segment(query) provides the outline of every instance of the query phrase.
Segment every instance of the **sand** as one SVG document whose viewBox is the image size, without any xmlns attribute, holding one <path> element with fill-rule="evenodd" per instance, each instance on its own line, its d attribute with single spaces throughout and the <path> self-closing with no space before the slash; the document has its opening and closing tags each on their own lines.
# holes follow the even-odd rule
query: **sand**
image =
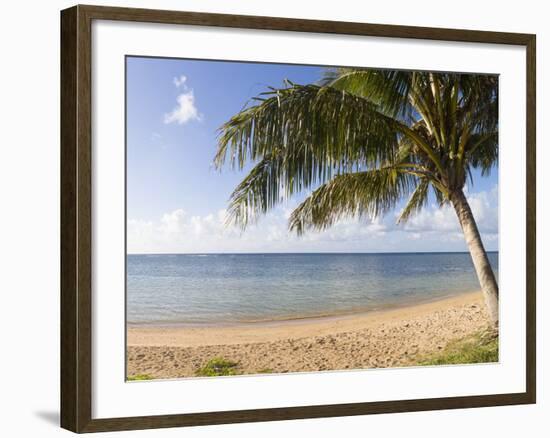
<svg viewBox="0 0 550 438">
<path fill-rule="evenodd" d="M 267 323 L 252 323 L 214 327 L 197 327 L 169 326 L 164 327 L 134 326 L 128 328 L 128 375 L 147 374 L 155 378 L 172 378 L 196 376 L 197 370 L 212 358 L 222 357 L 238 364 L 234 371 L 238 374 L 277 373 L 412 366 L 420 357 L 437 353 L 449 343 L 479 332 L 488 327 L 489 321 L 480 292 L 472 292 L 432 302 L 381 311 L 334 317 L 315 318 Z"/>
</svg>

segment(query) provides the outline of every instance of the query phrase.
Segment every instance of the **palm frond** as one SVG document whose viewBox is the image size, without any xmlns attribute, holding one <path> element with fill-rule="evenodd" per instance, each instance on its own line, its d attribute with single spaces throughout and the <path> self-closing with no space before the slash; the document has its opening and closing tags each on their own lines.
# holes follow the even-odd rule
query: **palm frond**
<svg viewBox="0 0 550 438">
<path fill-rule="evenodd" d="M 429 181 L 426 179 L 421 179 L 418 184 L 400 215 L 397 222 L 400 223 L 406 222 L 411 216 L 417 213 L 426 205 L 428 201 L 428 197 Z"/>
<path fill-rule="evenodd" d="M 412 113 L 412 107 L 409 102 L 409 94 L 412 84 L 413 73 L 408 71 L 382 70 L 359 68 L 352 69 L 348 68 L 338 69 L 335 74 L 326 76 L 326 84 L 331 87 L 362 97 L 378 105 L 381 111 L 392 117 L 397 117 L 401 119 L 409 120 Z"/>
<path fill-rule="evenodd" d="M 230 197 L 229 206 L 226 219 L 227 224 L 232 224 L 239 225 L 243 229 L 261 213 L 265 213 L 275 205 L 281 201 L 281 190 L 284 186 L 281 180 L 281 166 L 283 159 L 283 155 L 279 152 L 276 151 L 266 156 L 258 163 L 253 168 L 234 190 Z"/>
<path fill-rule="evenodd" d="M 476 169 L 481 169 L 483 175 L 488 175 L 495 166 L 498 161 L 498 132 L 490 132 L 483 134 L 474 134 L 470 139 L 467 152 L 467 159 L 469 164 Z"/>
<path fill-rule="evenodd" d="M 362 172 L 334 176 L 336 177 L 318 188 L 292 212 L 289 221 L 289 229 L 301 234 L 307 229 L 314 229 L 321 230 L 331 226 L 337 221 L 345 217 L 375 217 L 383 214 L 393 208 L 402 196 L 406 196 L 416 186 L 416 178 L 395 167 L 385 167 Z"/>
<path fill-rule="evenodd" d="M 431 186 L 439 204 L 447 203 L 451 193 L 461 190 L 475 167 L 487 175 L 498 163 L 498 76 L 449 73 L 411 72 L 358 68 L 330 69 L 318 84 L 300 85 L 288 81 L 283 89 L 271 88 L 254 99 L 253 104 L 234 116 L 220 128 L 215 165 L 220 169 L 228 160 L 231 166 L 240 170 L 250 162 L 255 166 L 231 194 L 229 210 L 230 220 L 243 226 L 292 195 L 311 189 L 315 191 L 291 214 L 290 227 L 301 233 L 308 228 L 324 229 L 342 217 L 352 215 L 380 215 L 394 207 L 401 197 L 411 196 L 399 219 L 404 221 L 425 206 Z"/>
<path fill-rule="evenodd" d="M 325 181 L 334 171 L 344 171 L 352 166 L 359 168 L 378 164 L 391 158 L 395 151 L 399 134 L 392 119 L 379 112 L 375 105 L 362 98 L 328 87 L 320 87 L 316 85 L 301 85 L 292 84 L 289 88 L 269 91 L 263 94 L 257 105 L 248 108 L 234 116 L 220 128 L 217 153 L 214 162 L 218 168 L 222 166 L 228 157 L 232 166 L 241 169 L 247 162 L 259 160 L 276 149 L 281 149 L 288 155 L 294 154 L 293 149 L 300 148 L 306 155 L 308 172 L 304 172 L 306 187 L 312 183 Z"/>
</svg>

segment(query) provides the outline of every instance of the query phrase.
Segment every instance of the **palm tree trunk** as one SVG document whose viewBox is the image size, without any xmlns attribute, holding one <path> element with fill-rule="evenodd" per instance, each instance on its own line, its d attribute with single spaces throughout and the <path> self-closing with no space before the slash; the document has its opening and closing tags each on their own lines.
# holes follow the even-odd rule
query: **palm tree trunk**
<svg viewBox="0 0 550 438">
<path fill-rule="evenodd" d="M 489 315 L 493 323 L 497 326 L 499 317 L 498 313 L 499 295 L 498 285 L 485 250 L 475 220 L 468 202 L 462 190 L 451 193 L 450 199 L 454 207 L 464 234 L 484 297 Z"/>
</svg>

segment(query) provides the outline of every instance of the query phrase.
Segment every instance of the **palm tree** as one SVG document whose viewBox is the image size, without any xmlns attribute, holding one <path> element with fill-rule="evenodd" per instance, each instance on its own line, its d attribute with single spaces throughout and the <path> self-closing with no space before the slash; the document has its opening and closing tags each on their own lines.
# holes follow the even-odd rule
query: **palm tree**
<svg viewBox="0 0 550 438">
<path fill-rule="evenodd" d="M 425 206 L 431 190 L 439 205 L 450 204 L 454 207 L 465 237 L 491 319 L 498 325 L 498 286 L 464 190 L 467 180 L 472 181 L 471 169 L 480 169 L 483 175 L 488 174 L 498 161 L 498 78 L 490 75 L 396 71 L 353 68 L 343 68 L 328 71 L 318 84 L 300 85 L 287 81 L 282 89 L 270 88 L 221 127 L 215 164 L 218 169 L 228 160 L 233 168 L 242 169 L 249 162 L 255 165 L 232 193 L 228 212 L 230 221 L 245 227 L 252 220 L 294 194 L 314 190 L 291 214 L 288 227 L 300 234 L 309 229 L 325 229 L 343 217 L 354 216 L 373 218 L 395 208 L 400 199 L 409 199 L 397 220 L 402 223 Z"/>
</svg>

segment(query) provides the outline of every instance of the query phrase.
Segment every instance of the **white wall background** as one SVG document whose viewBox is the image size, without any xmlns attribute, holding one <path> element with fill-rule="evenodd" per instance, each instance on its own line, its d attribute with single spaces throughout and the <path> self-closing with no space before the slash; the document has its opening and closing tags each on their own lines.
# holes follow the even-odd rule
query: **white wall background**
<svg viewBox="0 0 550 438">
<path fill-rule="evenodd" d="M 13 437 L 24 436 L 44 438 L 71 434 L 58 428 L 59 380 L 59 139 L 59 10 L 74 5 L 69 1 L 47 1 L 4 2 L 0 19 L 0 46 L 2 53 L 0 75 L 0 288 L 2 301 L 0 307 L 0 430 L 2 435 Z M 548 282 L 543 273 L 545 268 L 543 251 L 550 235 L 542 226 L 550 220 L 550 210 L 544 203 L 546 179 L 542 174 L 543 164 L 550 164 L 542 146 L 548 136 L 543 122 L 550 91 L 544 81 L 550 74 L 546 59 L 550 35 L 544 2 L 533 0 L 517 2 L 466 0 L 445 3 L 431 0 L 378 2 L 360 2 L 352 0 L 333 2 L 282 0 L 267 2 L 244 0 L 229 2 L 221 0 L 125 0 L 113 0 L 106 2 L 90 2 L 97 4 L 321 19 L 537 33 L 538 115 L 538 259 L 539 403 L 534 406 L 507 407 L 266 423 L 104 434 L 108 436 L 170 437 L 184 434 L 188 437 L 223 437 L 338 436 L 431 437 L 524 436 L 541 437 L 547 435 L 550 406 L 550 386 L 544 372 L 550 363 L 550 348 L 541 348 L 549 335 L 550 324 L 542 319 L 549 309 L 544 294 Z"/>
</svg>

